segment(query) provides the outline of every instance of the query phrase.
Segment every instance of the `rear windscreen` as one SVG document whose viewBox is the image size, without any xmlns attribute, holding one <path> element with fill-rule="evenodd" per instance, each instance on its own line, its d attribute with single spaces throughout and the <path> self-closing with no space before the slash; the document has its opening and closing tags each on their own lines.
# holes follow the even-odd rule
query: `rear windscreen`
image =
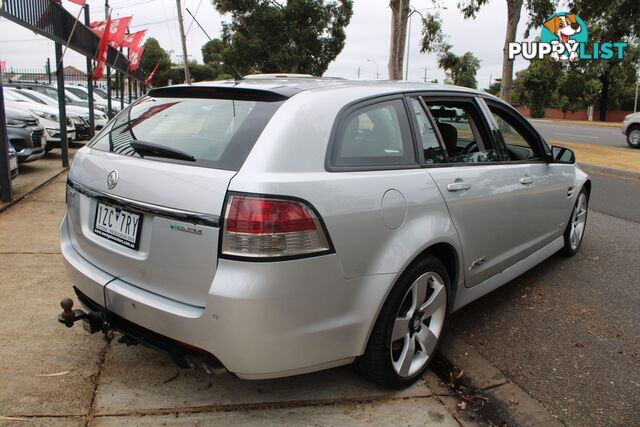
<svg viewBox="0 0 640 427">
<path fill-rule="evenodd" d="M 117 116 L 91 144 L 93 148 L 118 154 L 227 170 L 239 170 L 262 131 L 282 102 L 223 99 L 147 97 L 137 102 Z M 154 153 L 140 149 L 150 145 L 157 148 Z M 171 156 L 174 151 L 181 152 L 181 156 Z M 192 159 L 183 160 L 185 154 Z"/>
</svg>

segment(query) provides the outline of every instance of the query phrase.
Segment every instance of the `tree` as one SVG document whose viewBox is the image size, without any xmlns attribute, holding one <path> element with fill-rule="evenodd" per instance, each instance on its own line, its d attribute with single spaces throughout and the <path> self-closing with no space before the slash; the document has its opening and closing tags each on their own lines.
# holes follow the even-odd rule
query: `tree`
<svg viewBox="0 0 640 427">
<path fill-rule="evenodd" d="M 162 86 L 167 85 L 169 78 L 171 78 L 171 69 L 172 65 L 169 53 L 163 49 L 155 38 L 148 38 L 144 44 L 144 52 L 140 61 L 140 68 L 146 73 L 151 73 L 155 67 L 159 62 L 158 70 L 152 81 L 153 86 Z"/>
<path fill-rule="evenodd" d="M 571 0 L 569 4 L 571 11 L 579 15 L 589 26 L 590 49 L 593 49 L 593 41 L 626 41 L 632 46 L 637 39 L 638 31 L 640 27 L 640 2 L 633 0 L 604 1 L 600 0 Z M 597 75 L 602 87 L 602 91 L 599 100 L 599 120 L 606 121 L 606 113 L 609 107 L 611 97 L 612 85 L 616 77 L 620 78 L 624 72 L 619 68 L 632 68 L 637 71 L 638 63 L 638 46 L 627 50 L 625 57 L 622 61 L 615 57 L 609 60 L 600 60 L 584 61 L 584 70 Z"/>
<path fill-rule="evenodd" d="M 501 82 L 500 98 L 511 103 L 511 95 L 513 79 L 513 60 L 509 59 L 508 54 L 508 45 L 516 40 L 517 27 L 520 21 L 522 8 L 525 5 L 529 15 L 525 37 L 527 37 L 531 29 L 541 26 L 546 18 L 554 12 L 558 0 L 506 0 L 507 6 L 507 23 L 505 39 L 503 47 L 503 58 Z M 487 4 L 491 0 L 463 0 L 457 3 L 465 18 L 475 18 L 483 5 Z"/>
<path fill-rule="evenodd" d="M 500 78 L 496 78 L 493 82 L 490 83 L 489 87 L 485 89 L 486 92 L 495 96 L 498 96 L 500 91 L 501 84 L 501 80 Z"/>
<path fill-rule="evenodd" d="M 220 14 L 231 14 L 231 22 L 224 24 L 221 38 L 208 43 L 203 48 L 203 55 L 206 47 L 206 63 L 224 64 L 226 73 L 236 69 L 238 73 L 275 72 L 304 73 L 321 76 L 343 48 L 346 37 L 345 30 L 350 21 L 353 12 L 352 0 L 339 0 L 326 3 L 322 0 L 290 0 L 286 1 L 266 0 L 211 0 Z"/>
<path fill-rule="evenodd" d="M 477 83 L 476 76 L 477 72 L 480 67 L 480 60 L 470 52 L 467 52 L 461 56 L 457 56 L 448 49 L 440 54 L 438 61 L 438 66 L 446 72 L 452 83 L 459 86 L 463 86 L 471 88 L 477 88 Z"/>
<path fill-rule="evenodd" d="M 388 66 L 389 79 L 398 80 L 402 79 L 407 30 L 407 24 L 412 14 L 416 13 L 420 15 L 422 20 L 422 38 L 420 44 L 422 53 L 429 53 L 438 50 L 445 50 L 448 46 L 444 41 L 445 38 L 442 31 L 442 26 L 440 18 L 437 13 L 422 13 L 415 9 L 411 9 L 410 4 L 410 0 L 390 0 L 389 6 L 392 12 L 391 25 L 390 52 Z"/>
<path fill-rule="evenodd" d="M 517 104 L 521 104 L 525 105 L 529 108 L 531 117 L 535 118 L 544 117 L 544 109 L 550 104 L 558 84 L 562 71 L 562 64 L 547 57 L 545 59 L 532 61 L 527 69 L 517 72 L 513 90 L 515 99 L 517 99 Z"/>
</svg>

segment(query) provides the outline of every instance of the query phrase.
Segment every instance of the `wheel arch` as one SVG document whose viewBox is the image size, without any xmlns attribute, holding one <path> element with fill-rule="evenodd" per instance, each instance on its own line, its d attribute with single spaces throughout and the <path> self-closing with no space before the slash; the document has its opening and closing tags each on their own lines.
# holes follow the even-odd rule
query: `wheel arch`
<svg viewBox="0 0 640 427">
<path fill-rule="evenodd" d="M 395 286 L 402 275 L 414 265 L 427 256 L 432 256 L 440 260 L 444 265 L 449 276 L 449 281 L 447 289 L 448 303 L 448 313 L 451 312 L 455 304 L 455 300 L 458 287 L 458 282 L 461 269 L 460 263 L 461 257 L 454 245 L 449 242 L 443 241 L 430 243 L 413 257 L 396 275 L 392 285 L 388 288 L 386 293 L 379 305 L 373 318 L 362 347 L 360 354 L 364 352 L 371 335 L 374 326 L 379 316 L 382 309 L 388 298 L 391 291 Z"/>
</svg>

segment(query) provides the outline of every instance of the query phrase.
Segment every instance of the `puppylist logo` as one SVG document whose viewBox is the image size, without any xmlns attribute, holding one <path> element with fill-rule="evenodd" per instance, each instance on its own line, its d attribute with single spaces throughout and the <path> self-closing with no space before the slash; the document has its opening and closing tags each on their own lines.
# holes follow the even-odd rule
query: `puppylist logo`
<svg viewBox="0 0 640 427">
<path fill-rule="evenodd" d="M 544 23 L 540 36 L 540 42 L 520 42 L 509 43 L 508 50 L 509 59 L 513 59 L 517 56 L 521 56 L 526 59 L 542 59 L 547 56 L 557 60 L 574 61 L 579 60 L 616 59 L 621 60 L 628 45 L 627 42 L 594 41 L 590 52 L 587 47 L 588 35 L 587 26 L 578 15 L 565 12 L 557 12 L 549 17 Z"/>
</svg>

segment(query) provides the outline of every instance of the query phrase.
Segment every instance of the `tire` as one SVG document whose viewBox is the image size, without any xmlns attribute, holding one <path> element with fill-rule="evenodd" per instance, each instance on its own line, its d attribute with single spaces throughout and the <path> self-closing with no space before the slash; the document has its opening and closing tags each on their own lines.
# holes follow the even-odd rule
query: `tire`
<svg viewBox="0 0 640 427">
<path fill-rule="evenodd" d="M 429 255 L 409 267 L 401 276 L 391 291 L 381 310 L 370 336 L 365 353 L 354 362 L 359 372 L 374 382 L 383 386 L 398 389 L 406 388 L 419 379 L 427 368 L 437 350 L 445 329 L 448 310 L 448 291 L 450 283 L 446 268 L 440 260 Z"/>
<path fill-rule="evenodd" d="M 627 141 L 628 145 L 632 148 L 640 148 L 640 126 L 636 125 L 631 125 L 627 131 Z"/>
<path fill-rule="evenodd" d="M 588 213 L 588 208 L 589 198 L 586 190 L 583 188 L 576 199 L 570 218 L 564 233 L 564 246 L 562 250 L 563 254 L 567 256 L 573 256 L 579 251 L 584 235 Z"/>
</svg>

